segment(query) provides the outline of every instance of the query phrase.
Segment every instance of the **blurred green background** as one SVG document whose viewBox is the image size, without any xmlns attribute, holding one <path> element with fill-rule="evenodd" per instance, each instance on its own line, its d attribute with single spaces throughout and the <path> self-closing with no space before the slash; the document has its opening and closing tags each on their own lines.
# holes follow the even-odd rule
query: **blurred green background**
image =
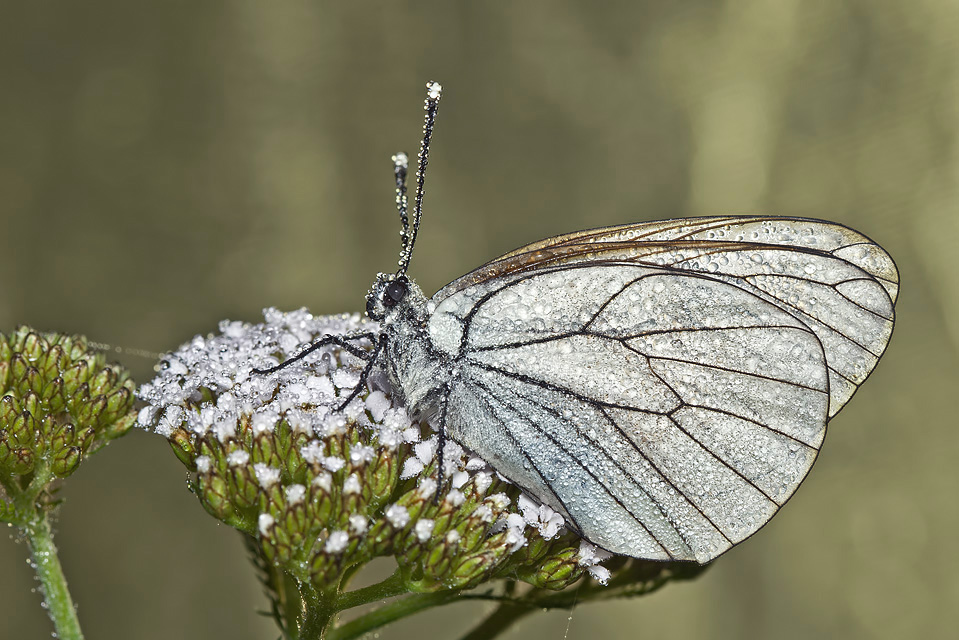
<svg viewBox="0 0 959 640">
<path fill-rule="evenodd" d="M 959 4 L 952 0 L 588 2 L 96 2 L 3 2 L 0 35 L 0 329 L 26 323 L 128 348 L 167 351 L 226 318 L 256 321 L 265 305 L 327 313 L 359 310 L 375 272 L 394 268 L 398 243 L 389 154 L 418 145 L 425 81 L 436 79 L 446 87 L 433 148 L 424 224 L 411 271 L 428 292 L 518 244 L 576 229 L 651 219 L 724 213 L 765 213 L 827 218 L 852 226 L 884 245 L 899 263 L 903 283 L 896 334 L 881 366 L 834 423 L 815 471 L 787 508 L 763 532 L 725 556 L 697 582 L 673 586 L 645 599 L 582 607 L 573 613 L 568 638 L 868 638 L 951 637 L 959 623 L 957 390 L 959 386 L 959 73 Z M 57 531 L 62 557 L 88 638 L 275 638 L 272 622 L 255 614 L 266 605 L 236 534 L 209 518 L 185 488 L 183 469 L 160 439 L 136 432 L 87 463 L 66 487 Z M 0 627 L 7 638 L 47 638 L 50 628 L 13 530 L 0 543 Z M 472 602 L 429 613 L 383 632 L 381 638 L 458 637 L 488 609 Z M 507 637 L 565 637 L 566 612 L 530 617 Z M 152 360 L 118 353 L 142 383 L 151 377 Z"/>
</svg>

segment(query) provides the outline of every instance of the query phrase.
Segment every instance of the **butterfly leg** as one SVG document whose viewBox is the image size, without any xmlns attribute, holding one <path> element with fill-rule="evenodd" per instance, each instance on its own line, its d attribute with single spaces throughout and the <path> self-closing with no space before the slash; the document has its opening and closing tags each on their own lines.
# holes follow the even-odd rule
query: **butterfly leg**
<svg viewBox="0 0 959 640">
<path fill-rule="evenodd" d="M 254 368 L 251 372 L 261 375 L 273 373 L 293 363 L 302 359 L 311 353 L 323 347 L 332 345 L 338 346 L 353 355 L 364 360 L 371 360 L 375 359 L 374 353 L 382 348 L 380 344 L 381 340 L 378 334 L 370 332 L 365 332 L 347 335 L 327 335 L 321 338 L 296 355 L 272 367 L 264 369 Z M 363 339 L 371 340 L 376 346 L 372 353 L 355 345 L 351 342 Z"/>
<path fill-rule="evenodd" d="M 444 478 L 446 431 L 447 399 L 450 392 L 447 390 L 444 399 L 439 417 L 438 445 L 437 458 L 437 480 L 436 489 L 434 495 L 434 505 L 439 504 L 439 497 Z"/>
<path fill-rule="evenodd" d="M 363 351 L 363 358 L 368 359 L 367 363 L 360 375 L 359 380 L 345 400 L 341 404 L 337 406 L 336 411 L 342 411 L 354 399 L 358 396 L 365 387 L 369 376 L 376 364 L 378 357 L 382 352 L 386 344 L 386 334 L 375 337 L 374 348 L 371 352 Z"/>
</svg>

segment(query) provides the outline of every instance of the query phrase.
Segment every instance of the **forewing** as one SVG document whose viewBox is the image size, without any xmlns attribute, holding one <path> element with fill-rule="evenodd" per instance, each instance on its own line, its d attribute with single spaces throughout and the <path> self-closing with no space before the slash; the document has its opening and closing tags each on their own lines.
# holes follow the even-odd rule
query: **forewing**
<svg viewBox="0 0 959 640">
<path fill-rule="evenodd" d="M 894 305 L 898 290 L 898 271 L 888 254 L 865 236 L 843 226 L 816 220 L 791 218 L 738 216 L 671 220 L 590 230 L 564 235 L 527 245 L 491 262 L 444 287 L 433 299 L 440 302 L 485 282 L 577 264 L 609 262 L 671 268 L 683 272 L 702 274 L 734 285 L 781 308 L 815 333 L 824 347 L 830 382 L 830 417 L 836 414 L 873 370 L 890 339 L 894 320 Z"/>
<path fill-rule="evenodd" d="M 709 561 L 765 524 L 794 491 L 812 465 L 823 437 L 828 411 L 828 381 L 824 351 L 815 333 L 793 316 L 761 296 L 718 279 L 666 268 L 603 263 L 568 265 L 500 278 L 470 287 L 439 302 L 429 325 L 432 341 L 455 360 L 455 375 L 447 403 L 447 428 L 451 436 L 487 458 L 499 472 L 559 511 L 589 540 L 612 551 L 643 558 Z"/>
</svg>

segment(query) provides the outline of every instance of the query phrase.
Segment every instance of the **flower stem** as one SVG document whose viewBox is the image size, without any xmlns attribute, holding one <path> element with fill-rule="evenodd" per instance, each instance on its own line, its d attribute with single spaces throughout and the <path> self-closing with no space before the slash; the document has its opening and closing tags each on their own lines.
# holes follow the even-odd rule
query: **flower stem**
<svg viewBox="0 0 959 640">
<path fill-rule="evenodd" d="M 337 599 L 335 605 L 336 609 L 340 611 L 376 601 L 407 593 L 409 590 L 399 570 L 392 575 L 378 583 L 362 588 L 340 594 Z"/>
<path fill-rule="evenodd" d="M 442 591 L 433 593 L 416 594 L 393 601 L 341 626 L 330 630 L 327 636 L 327 640 L 351 640 L 359 637 L 375 629 L 428 608 L 445 604 L 459 597 L 459 592 L 453 591 Z"/>
<path fill-rule="evenodd" d="M 58 557 L 46 511 L 36 510 L 35 516 L 24 528 L 33 559 L 33 565 L 41 582 L 48 612 L 54 624 L 57 636 L 62 640 L 82 640 L 83 636 L 76 613 Z"/>
<path fill-rule="evenodd" d="M 304 613 L 296 638 L 300 640 L 320 640 L 327 637 L 326 631 L 338 612 L 330 599 L 316 589 L 308 582 L 302 582 L 298 585 Z"/>
</svg>

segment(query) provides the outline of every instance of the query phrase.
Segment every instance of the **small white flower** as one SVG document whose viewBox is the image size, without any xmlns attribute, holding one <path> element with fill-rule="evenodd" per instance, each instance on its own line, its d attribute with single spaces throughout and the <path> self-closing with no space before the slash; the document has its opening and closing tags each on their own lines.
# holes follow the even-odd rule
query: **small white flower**
<svg viewBox="0 0 959 640">
<path fill-rule="evenodd" d="M 332 489 L 332 476 L 327 473 L 319 473 L 314 479 L 312 483 L 315 486 L 325 491 L 326 492 L 330 492 Z"/>
<path fill-rule="evenodd" d="M 238 449 L 231 452 L 227 455 L 227 463 L 232 467 L 236 467 L 246 465 L 249 461 L 250 455 L 246 450 Z"/>
<path fill-rule="evenodd" d="M 394 504 L 387 508 L 385 515 L 388 521 L 396 528 L 403 528 L 409 523 L 410 517 L 407 509 L 403 506 Z"/>
<path fill-rule="evenodd" d="M 463 471 L 458 471 L 452 475 L 450 480 L 453 488 L 459 489 L 468 482 L 470 476 L 467 472 Z"/>
<path fill-rule="evenodd" d="M 260 513 L 258 519 L 258 529 L 261 536 L 265 537 L 269 535 L 271 529 L 275 523 L 275 519 L 269 513 Z"/>
<path fill-rule="evenodd" d="M 482 496 L 486 491 L 491 485 L 493 480 L 492 476 L 488 473 L 482 471 L 475 474 L 473 478 L 473 483 L 477 493 Z"/>
<path fill-rule="evenodd" d="M 163 413 L 155 428 L 156 432 L 162 436 L 168 438 L 182 424 L 183 410 L 180 406 L 168 406 Z"/>
<path fill-rule="evenodd" d="M 386 394 L 378 390 L 370 393 L 365 402 L 367 407 L 375 421 L 382 421 L 385 415 L 387 410 L 391 407 L 391 403 Z"/>
<path fill-rule="evenodd" d="M 350 460 L 355 464 L 371 462 L 375 454 L 374 447 L 360 444 L 356 444 L 351 447 L 350 452 Z"/>
<path fill-rule="evenodd" d="M 361 493 L 361 487 L 359 479 L 356 474 L 351 474 L 344 483 L 343 488 L 343 494 L 357 494 Z"/>
<path fill-rule="evenodd" d="M 318 440 L 314 440 L 300 448 L 300 453 L 306 462 L 313 464 L 321 464 L 325 458 L 324 448 L 322 443 Z"/>
<path fill-rule="evenodd" d="M 352 370 L 342 367 L 335 370 L 333 374 L 333 384 L 336 388 L 344 390 L 348 392 L 355 388 L 359 381 L 359 374 Z"/>
<path fill-rule="evenodd" d="M 231 419 L 224 418 L 217 420 L 213 423 L 212 428 L 218 441 L 225 442 L 236 436 L 236 422 L 235 417 Z"/>
<path fill-rule="evenodd" d="M 485 504 L 481 504 L 475 509 L 471 515 L 479 519 L 480 521 L 489 523 L 493 521 L 493 511 L 489 506 Z"/>
<path fill-rule="evenodd" d="M 330 533 L 325 545 L 325 551 L 329 553 L 338 554 L 345 550 L 349 541 L 349 536 L 347 532 L 338 530 Z"/>
<path fill-rule="evenodd" d="M 432 534 L 435 524 L 433 520 L 425 518 L 418 520 L 414 527 L 414 532 L 419 542 L 423 543 L 429 540 Z"/>
<path fill-rule="evenodd" d="M 285 496 L 288 503 L 292 505 L 298 504 L 302 502 L 306 494 L 306 487 L 300 484 L 293 484 L 285 487 Z"/>
<path fill-rule="evenodd" d="M 350 515 L 349 522 L 351 531 L 358 535 L 362 535 L 367 531 L 369 524 L 368 519 L 364 516 L 358 514 Z"/>
<path fill-rule="evenodd" d="M 156 407 L 148 405 L 138 412 L 137 421 L 138 426 L 149 429 L 152 425 L 156 411 Z"/>
<path fill-rule="evenodd" d="M 322 463 L 325 468 L 331 472 L 335 473 L 344 467 L 347 462 L 341 458 L 333 456 L 325 457 Z"/>
<path fill-rule="evenodd" d="M 431 478 L 422 478 L 418 487 L 418 493 L 424 497 L 431 498 L 436 494 L 437 484 L 435 480 Z"/>
<path fill-rule="evenodd" d="M 208 456 L 198 456 L 195 461 L 196 466 L 198 473 L 206 473 L 210 471 L 212 464 L 212 459 Z"/>
<path fill-rule="evenodd" d="M 587 570 L 596 581 L 603 585 L 607 585 L 611 576 L 610 571 L 605 567 L 597 565 L 594 565 L 587 568 Z"/>
<path fill-rule="evenodd" d="M 409 430 L 415 431 L 416 436 L 414 440 L 405 440 L 409 443 L 419 439 L 419 428 L 413 427 L 410 419 L 406 411 L 396 408 L 391 408 L 386 411 L 383 418 L 384 425 L 389 428 L 402 432 Z"/>
<path fill-rule="evenodd" d="M 535 527 L 544 539 L 551 539 L 556 536 L 565 525 L 565 521 L 563 517 L 547 505 L 540 504 L 524 494 L 521 494 L 518 501 L 518 505 L 527 523 Z"/>
<path fill-rule="evenodd" d="M 231 338 L 240 338 L 245 334 L 249 326 L 249 325 L 239 321 L 230 321 L 226 320 L 219 323 L 220 332 Z"/>
<path fill-rule="evenodd" d="M 419 474 L 424 468 L 423 464 L 418 459 L 411 457 L 406 459 L 401 473 L 400 478 L 405 480 L 413 477 Z"/>
<path fill-rule="evenodd" d="M 272 411 L 261 411 L 256 412 L 252 418 L 252 429 L 255 436 L 263 433 L 272 433 L 279 419 L 279 415 Z"/>
<path fill-rule="evenodd" d="M 262 488 L 267 489 L 279 482 L 280 478 L 280 470 L 269 466 L 264 463 L 258 463 L 254 465 L 254 472 L 258 482 Z"/>
<path fill-rule="evenodd" d="M 428 465 L 435 455 L 436 442 L 435 438 L 430 438 L 432 439 L 420 442 L 414 445 L 413 449 L 415 457 L 424 465 Z"/>
<path fill-rule="evenodd" d="M 507 535 L 507 542 L 512 545 L 510 552 L 512 553 L 520 549 L 526 544 L 527 540 L 524 535 L 524 531 L 526 526 L 526 522 L 523 517 L 519 514 L 512 513 L 507 516 L 505 520 Z"/>
<path fill-rule="evenodd" d="M 477 471 L 483 469 L 485 469 L 487 465 L 486 461 L 479 457 L 473 456 L 467 461 L 466 466 L 467 471 Z"/>
<path fill-rule="evenodd" d="M 591 544 L 584 540 L 581 540 L 578 556 L 578 564 L 586 569 L 596 580 L 602 584 L 606 584 L 609 580 L 610 574 L 609 570 L 599 565 L 599 563 L 611 557 L 612 554 Z"/>
<path fill-rule="evenodd" d="M 504 493 L 498 493 L 492 495 L 487 498 L 487 501 L 491 503 L 494 507 L 500 510 L 504 510 L 510 505 L 511 501 L 509 497 Z"/>
</svg>

